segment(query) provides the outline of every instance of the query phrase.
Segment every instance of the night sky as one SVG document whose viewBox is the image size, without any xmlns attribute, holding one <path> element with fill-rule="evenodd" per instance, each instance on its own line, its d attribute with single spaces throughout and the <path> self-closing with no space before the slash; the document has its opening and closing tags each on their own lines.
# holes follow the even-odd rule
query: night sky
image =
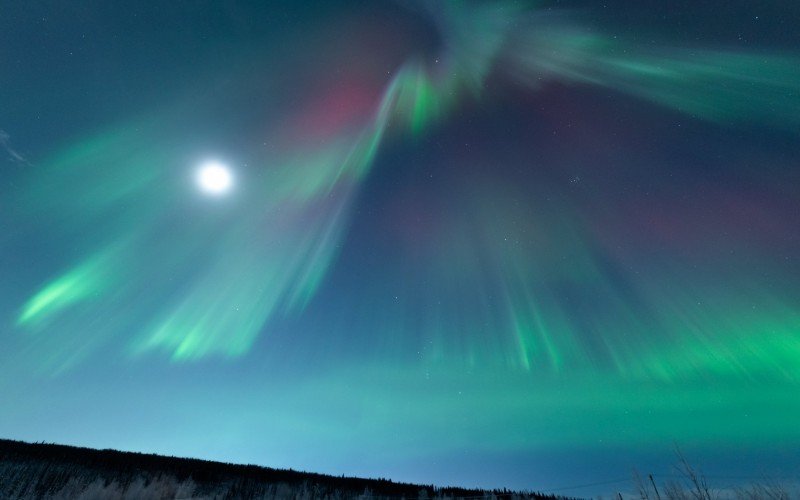
<svg viewBox="0 0 800 500">
<path fill-rule="evenodd" d="M 800 200 L 800 3 L 785 1 L 418 1 L 4 2 L 0 19 L 0 436 L 445 485 L 547 489 L 608 482 L 559 492 L 588 495 L 631 489 L 624 481 L 634 467 L 662 478 L 672 473 L 676 446 L 720 488 L 763 477 L 787 479 L 800 473 Z"/>
</svg>

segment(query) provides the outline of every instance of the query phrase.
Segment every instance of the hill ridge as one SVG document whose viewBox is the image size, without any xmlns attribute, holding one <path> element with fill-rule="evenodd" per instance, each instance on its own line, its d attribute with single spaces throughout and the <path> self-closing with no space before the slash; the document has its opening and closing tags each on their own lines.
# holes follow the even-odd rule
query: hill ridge
<svg viewBox="0 0 800 500">
<path fill-rule="evenodd" d="M 25 499 L 98 498 L 159 498 L 232 499 L 237 498 L 260 499 L 342 499 L 346 498 L 385 499 L 439 498 L 556 499 L 561 497 L 531 492 L 445 487 L 398 482 L 382 478 L 376 479 L 328 475 L 291 469 L 278 469 L 250 464 L 238 464 L 199 459 L 106 449 L 98 449 L 41 442 L 37 443 L 0 439 L 0 497 Z"/>
</svg>

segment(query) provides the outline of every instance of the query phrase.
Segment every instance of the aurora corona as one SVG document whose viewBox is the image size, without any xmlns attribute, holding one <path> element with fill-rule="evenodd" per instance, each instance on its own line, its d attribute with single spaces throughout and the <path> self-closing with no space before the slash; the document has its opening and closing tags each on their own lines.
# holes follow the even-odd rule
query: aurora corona
<svg viewBox="0 0 800 500">
<path fill-rule="evenodd" d="M 163 30 L 110 8 L 95 15 L 114 26 L 139 25 L 128 42 L 99 31 L 72 32 L 74 12 L 53 13 L 66 41 L 97 37 L 106 42 L 82 46 L 61 94 L 51 89 L 45 68 L 2 68 L 10 90 L 40 89 L 27 99 L 51 110 L 10 105 L 0 124 L 9 158 L 1 193 L 0 390 L 17 409 L 0 416 L 5 436 L 145 450 L 347 474 L 390 475 L 394 479 L 536 489 L 551 476 L 482 469 L 467 456 L 512 457 L 555 456 L 566 448 L 581 456 L 643 456 L 679 443 L 703 456 L 736 446 L 775 452 L 800 444 L 800 312 L 798 135 L 800 125 L 800 38 L 786 30 L 752 27 L 762 44 L 690 34 L 695 6 L 686 6 L 685 33 L 669 31 L 640 7 L 614 17 L 590 1 L 564 9 L 557 2 L 374 2 L 360 10 L 345 2 L 263 7 L 165 7 Z M 48 400 L 64 415 L 97 405 L 98 417 L 39 436 L 48 423 L 37 418 Z M 727 12 L 737 37 L 755 22 L 757 5 Z M 797 27 L 794 6 L 773 7 L 787 23 Z M 128 437 L 108 431 L 115 421 L 133 427 Z M 134 421 L 125 408 L 144 408 L 143 423 Z M 196 160 L 202 150 L 230 161 Z M 20 6 L 19 19 L 41 20 Z M 174 432 L 147 431 L 162 423 Z M 64 386 L 78 395 L 63 401 Z M 37 390 L 14 388 L 19 379 Z"/>
</svg>

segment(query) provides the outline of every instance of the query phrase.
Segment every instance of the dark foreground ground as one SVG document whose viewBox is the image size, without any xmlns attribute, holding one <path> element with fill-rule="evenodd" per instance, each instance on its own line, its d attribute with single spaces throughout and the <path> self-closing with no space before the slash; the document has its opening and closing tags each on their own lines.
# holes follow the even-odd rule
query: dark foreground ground
<svg viewBox="0 0 800 500">
<path fill-rule="evenodd" d="M 0 499 L 152 499 L 194 498 L 211 499 L 338 499 L 353 498 L 376 499 L 460 498 L 535 499 L 555 499 L 560 497 L 527 492 L 491 491 L 399 483 L 383 479 L 367 479 L 339 477 L 288 470 L 273 469 L 251 465 L 239 465 L 192 459 L 107 450 L 99 450 L 52 444 L 36 444 L 0 439 Z"/>
</svg>

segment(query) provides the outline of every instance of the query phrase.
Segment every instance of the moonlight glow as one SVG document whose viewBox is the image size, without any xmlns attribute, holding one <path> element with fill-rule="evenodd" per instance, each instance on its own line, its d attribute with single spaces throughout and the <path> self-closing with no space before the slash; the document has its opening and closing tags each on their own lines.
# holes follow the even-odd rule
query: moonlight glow
<svg viewBox="0 0 800 500">
<path fill-rule="evenodd" d="M 201 190 L 206 193 L 214 195 L 220 195 L 229 191 L 233 183 L 233 178 L 229 168 L 225 165 L 215 161 L 204 163 L 198 170 L 197 175 L 197 182 Z"/>
<path fill-rule="evenodd" d="M 675 445 L 727 492 L 736 486 L 721 477 L 796 477 L 800 467 L 800 16 L 797 2 L 706 2 L 479 0 L 236 2 L 234 9 L 210 2 L 149 2 L 43 9 L 31 2 L 3 2 L 0 26 L 0 83 L 0 438 L 58 442 L 425 483 L 544 489 L 597 483 L 564 495 L 617 497 L 631 471 L 672 474 Z"/>
</svg>

